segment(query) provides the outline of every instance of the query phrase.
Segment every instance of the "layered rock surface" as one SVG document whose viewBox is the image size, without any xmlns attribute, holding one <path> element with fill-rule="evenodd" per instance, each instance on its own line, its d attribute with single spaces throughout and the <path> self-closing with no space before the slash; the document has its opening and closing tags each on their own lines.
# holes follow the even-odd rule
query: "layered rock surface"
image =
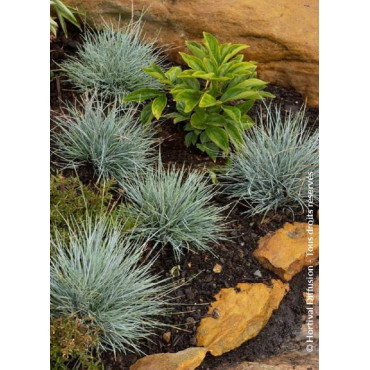
<svg viewBox="0 0 370 370">
<path fill-rule="evenodd" d="M 130 370 L 193 370 L 201 364 L 207 352 L 206 348 L 201 348 L 189 348 L 185 350 L 175 353 L 164 353 L 156 354 L 144 357 L 140 359 L 134 364 L 130 368 Z"/>
<path fill-rule="evenodd" d="M 73 5 L 86 12 L 88 22 L 99 26 L 105 20 L 116 24 L 120 16 L 123 22 L 131 18 L 132 4 L 136 17 L 144 10 L 145 37 L 158 40 L 158 44 L 165 47 L 171 61 L 182 62 L 178 52 L 183 51 L 186 40 L 201 40 L 203 30 L 212 33 L 222 42 L 245 43 L 251 46 L 244 52 L 247 58 L 258 62 L 259 77 L 269 82 L 292 88 L 306 96 L 310 105 L 318 106 L 319 78 L 319 0 L 271 0 L 235 0 L 231 2 L 227 0 L 185 0 L 103 0 L 99 1 L 81 0 L 65 0 L 68 4 Z"/>
<path fill-rule="evenodd" d="M 261 283 L 240 283 L 234 288 L 229 288 L 221 289 L 219 293 L 215 296 L 216 301 L 211 304 L 208 313 L 208 317 L 203 318 L 198 328 L 196 337 L 197 341 L 197 345 L 207 348 L 213 356 L 217 356 L 236 348 L 246 341 L 256 336 L 266 324 L 272 313 L 279 305 L 289 288 L 288 284 L 284 284 L 279 280 L 271 280 L 271 286 Z"/>
<path fill-rule="evenodd" d="M 304 266 L 314 266 L 318 265 L 319 251 L 319 225 L 313 225 L 312 234 L 307 231 L 307 223 L 293 223 L 295 224 L 286 223 L 284 227 L 272 234 L 268 234 L 260 239 L 258 247 L 254 252 L 254 255 L 265 268 L 270 270 L 286 281 L 291 280 L 294 275 L 301 271 Z M 312 241 L 308 238 L 312 237 Z"/>
</svg>

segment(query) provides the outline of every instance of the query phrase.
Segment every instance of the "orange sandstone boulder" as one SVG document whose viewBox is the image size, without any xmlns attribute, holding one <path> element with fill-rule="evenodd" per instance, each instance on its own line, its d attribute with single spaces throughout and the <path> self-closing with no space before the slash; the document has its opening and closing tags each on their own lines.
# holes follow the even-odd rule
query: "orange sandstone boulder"
<svg viewBox="0 0 370 370">
<path fill-rule="evenodd" d="M 286 222 L 285 226 L 272 234 L 268 234 L 260 239 L 258 247 L 254 252 L 254 255 L 265 268 L 270 270 L 286 281 L 291 280 L 294 275 L 298 273 L 306 266 L 314 266 L 318 265 L 319 251 L 319 225 L 313 225 L 310 232 L 307 231 L 308 225 L 305 223 L 296 223 L 291 224 Z"/>
<path fill-rule="evenodd" d="M 90 24 L 101 25 L 103 21 L 117 23 L 120 16 L 122 21 L 130 19 L 132 7 L 137 18 L 144 9 L 144 36 L 151 39 L 156 38 L 159 45 L 163 46 L 171 61 L 182 62 L 178 52 L 184 51 L 185 40 L 201 40 L 203 30 L 214 34 L 221 42 L 244 43 L 251 47 L 243 51 L 247 59 L 257 61 L 259 77 L 266 81 L 295 89 L 306 97 L 309 105 L 319 105 L 319 0 L 313 0 L 216 0 L 134 0 L 102 0 L 98 1 L 84 0 L 65 0 L 69 5 L 73 5 L 86 12 L 87 20 Z"/>
<path fill-rule="evenodd" d="M 196 339 L 197 345 L 207 348 L 213 356 L 217 356 L 236 348 L 246 341 L 256 336 L 267 323 L 272 313 L 279 305 L 289 288 L 288 284 L 284 284 L 279 280 L 271 280 L 271 286 L 261 283 L 239 283 L 236 288 L 231 288 L 221 289 L 219 293 L 215 296 L 216 301 L 211 304 L 208 312 L 209 316 L 202 319 L 197 331 Z"/>
<path fill-rule="evenodd" d="M 175 353 L 163 353 L 151 355 L 144 357 L 140 359 L 134 364 L 130 368 L 130 370 L 193 370 L 201 364 L 207 352 L 206 348 L 188 348 L 188 349 Z"/>
</svg>

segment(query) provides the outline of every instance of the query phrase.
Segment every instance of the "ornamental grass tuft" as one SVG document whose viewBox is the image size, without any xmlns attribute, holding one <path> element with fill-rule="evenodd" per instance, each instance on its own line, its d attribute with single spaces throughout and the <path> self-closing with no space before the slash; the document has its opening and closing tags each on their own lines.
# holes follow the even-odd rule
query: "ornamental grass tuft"
<svg viewBox="0 0 370 370">
<path fill-rule="evenodd" d="M 97 91 L 100 96 L 105 99 L 116 99 L 121 100 L 124 95 L 140 88 L 160 88 L 161 84 L 155 79 L 145 73 L 142 69 L 153 63 L 164 66 L 164 59 L 159 50 L 155 48 L 154 42 L 142 40 L 142 24 L 141 19 L 136 22 L 132 21 L 124 26 L 119 25 L 115 27 L 106 23 L 101 31 L 86 30 L 83 36 L 83 41 L 77 52 L 76 56 L 70 56 L 60 67 L 63 72 L 75 86 L 79 92 L 92 92 Z"/>
<path fill-rule="evenodd" d="M 122 227 L 107 217 L 96 219 L 89 218 L 83 223 L 78 221 L 71 227 L 68 241 L 56 234 L 51 242 L 55 253 L 52 257 L 50 278 L 51 314 L 53 318 L 64 317 L 77 317 L 91 331 L 97 333 L 98 337 L 96 345 L 98 352 L 108 350 L 125 353 L 133 352 L 140 353 L 140 341 L 148 338 L 159 328 L 165 326 L 159 318 L 170 313 L 166 303 L 169 299 L 169 292 L 173 289 L 173 285 L 150 272 L 153 260 L 142 263 L 142 254 L 145 244 L 141 241 L 134 241 L 129 237 L 124 235 Z"/>
<path fill-rule="evenodd" d="M 278 107 L 273 110 L 270 105 L 267 109 L 266 119 L 260 113 L 258 125 L 244 134 L 244 149 L 231 155 L 231 164 L 227 169 L 225 174 L 220 176 L 224 184 L 224 191 L 229 198 L 240 199 L 249 207 L 246 213 L 250 216 L 261 214 L 265 216 L 267 213 L 281 211 L 290 213 L 294 216 L 298 212 L 304 212 L 308 203 L 308 191 L 309 181 L 312 181 L 313 194 L 311 199 L 313 204 L 317 204 L 319 199 L 318 191 L 319 143 L 319 131 L 308 128 L 304 108 L 294 114 L 290 112 L 284 116 Z M 312 172 L 312 180 L 309 180 L 310 174 Z"/>
<path fill-rule="evenodd" d="M 224 229 L 222 212 L 223 208 L 215 206 L 212 202 L 214 194 L 214 186 L 207 183 L 202 175 L 196 172 L 185 173 L 184 167 L 179 170 L 172 166 L 165 170 L 160 162 L 157 169 L 150 168 L 145 175 L 140 177 L 139 180 L 127 187 L 126 198 L 129 205 L 127 209 L 129 214 L 132 218 L 141 220 L 136 231 L 139 235 L 147 237 L 163 247 L 168 244 L 172 246 L 174 255 L 177 260 L 188 250 L 197 251 L 212 251 L 212 245 L 223 239 L 223 233 Z"/>
<path fill-rule="evenodd" d="M 106 106 L 102 101 L 93 97 L 85 100 L 82 108 L 68 105 L 66 115 L 55 118 L 56 128 L 52 134 L 55 148 L 53 153 L 60 159 L 57 163 L 63 168 L 77 169 L 82 166 L 91 166 L 98 180 L 108 181 L 112 178 L 121 182 L 134 176 L 146 169 L 152 163 L 154 155 L 154 148 L 153 130 L 144 127 L 135 116 L 135 111 L 132 107 L 123 109 L 112 105 Z"/>
</svg>

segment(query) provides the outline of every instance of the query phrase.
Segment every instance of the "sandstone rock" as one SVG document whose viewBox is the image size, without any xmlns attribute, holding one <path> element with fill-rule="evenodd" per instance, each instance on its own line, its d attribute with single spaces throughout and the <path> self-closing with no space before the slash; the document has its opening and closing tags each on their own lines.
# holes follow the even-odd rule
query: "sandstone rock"
<svg viewBox="0 0 370 370">
<path fill-rule="evenodd" d="M 312 255 L 306 256 L 306 252 L 308 251 L 309 243 L 308 237 L 312 236 L 308 234 L 307 229 L 308 225 L 305 223 L 299 223 L 297 222 L 293 224 L 287 223 L 280 229 L 273 234 L 269 234 L 261 238 L 259 242 L 258 248 L 254 251 L 254 255 L 265 268 L 272 271 L 286 281 L 289 281 L 296 274 L 301 271 L 304 266 L 314 266 L 318 265 L 319 251 L 319 225 L 313 225 L 313 243 L 311 246 Z"/>
<path fill-rule="evenodd" d="M 207 352 L 206 348 L 197 348 L 193 347 L 176 353 L 164 353 L 156 354 L 144 357 L 139 360 L 134 364 L 130 368 L 130 370 L 193 370 L 201 364 Z"/>
<path fill-rule="evenodd" d="M 196 337 L 198 346 L 206 347 L 214 356 L 219 356 L 226 352 L 236 348 L 246 341 L 256 336 L 268 321 L 273 311 L 277 309 L 283 297 L 289 289 L 288 284 L 284 284 L 279 280 L 271 280 L 271 286 L 260 283 L 239 283 L 236 288 L 231 288 L 221 289 L 219 293 L 215 296 L 216 301 L 211 304 L 208 312 L 209 316 L 202 319 L 197 331 Z"/>
<path fill-rule="evenodd" d="M 182 61 L 177 51 L 183 51 L 185 40 L 200 40 L 202 36 L 202 31 L 212 32 L 222 42 L 245 43 L 251 46 L 245 52 L 247 58 L 258 62 L 259 77 L 269 82 L 293 88 L 307 97 L 309 105 L 318 105 L 319 73 L 319 0 L 313 0 L 258 0 L 235 0 L 231 2 L 227 0 L 199 0 L 134 0 L 103 0 L 99 1 L 83 0 L 65 0 L 68 4 L 73 5 L 86 12 L 88 22 L 98 25 L 102 24 L 103 19 L 116 23 L 120 15 L 123 21 L 131 18 L 132 3 L 137 17 L 143 9 L 147 11 L 144 16 L 145 26 L 145 37 L 157 38 L 159 45 L 166 45 L 170 59 L 176 62 Z"/>
<path fill-rule="evenodd" d="M 213 370 L 314 370 L 319 369 L 319 361 L 318 354 L 311 355 L 306 352 L 302 351 L 297 351 L 270 358 L 261 362 L 245 362 L 235 365 L 228 367 L 223 365 Z"/>
</svg>

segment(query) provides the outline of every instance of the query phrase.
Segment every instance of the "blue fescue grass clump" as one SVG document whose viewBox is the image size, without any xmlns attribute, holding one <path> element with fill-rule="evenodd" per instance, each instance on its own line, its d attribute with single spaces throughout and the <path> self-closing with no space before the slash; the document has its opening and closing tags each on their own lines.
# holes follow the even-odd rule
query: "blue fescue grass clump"
<svg viewBox="0 0 370 370">
<path fill-rule="evenodd" d="M 313 172 L 314 203 L 318 203 L 318 186 L 319 180 L 318 176 L 319 158 L 319 130 L 311 131 L 307 125 L 304 109 L 283 116 L 279 108 L 272 109 L 268 106 L 265 120 L 260 113 L 258 125 L 248 131 L 244 136 L 244 149 L 231 155 L 231 164 L 225 174 L 221 176 L 225 186 L 224 190 L 229 198 L 239 199 L 246 203 L 248 207 L 247 214 L 251 216 L 260 214 L 265 215 L 270 212 L 284 211 L 293 214 L 304 211 L 307 207 L 308 185 L 307 174 Z"/>
<path fill-rule="evenodd" d="M 91 165 L 98 180 L 108 180 L 112 178 L 122 182 L 127 179 L 134 177 L 149 166 L 153 162 L 155 141 L 151 129 L 145 128 L 135 116 L 135 110 L 131 108 L 122 109 L 113 105 L 106 106 L 103 101 L 95 98 L 89 98 L 84 101 L 82 108 L 70 105 L 66 107 L 66 115 L 55 118 L 57 126 L 52 135 L 55 146 L 54 153 L 59 159 L 60 166 L 64 168 L 78 168 L 85 165 Z"/>
<path fill-rule="evenodd" d="M 190 172 L 186 174 L 184 168 L 179 170 L 172 167 L 165 170 L 160 162 L 157 169 L 150 168 L 144 176 L 140 176 L 139 180 L 127 187 L 126 198 L 129 204 L 128 211 L 131 217 L 140 220 L 139 226 L 136 231 L 142 236 L 149 237 L 162 247 L 168 244 L 172 246 L 175 257 L 177 261 L 186 250 L 198 251 L 212 251 L 211 246 L 223 239 L 223 223 L 222 208 L 212 205 L 212 199 L 214 195 L 214 187 L 206 182 L 201 174 L 196 172 Z"/>
<path fill-rule="evenodd" d="M 160 320 L 163 315 L 168 315 L 169 291 L 173 289 L 173 285 L 150 272 L 153 260 L 149 260 L 145 264 L 141 263 L 142 251 L 146 244 L 124 236 L 123 227 L 106 217 L 98 219 L 87 218 L 85 222 L 71 222 L 71 226 L 68 241 L 60 236 L 57 231 L 52 239 L 52 248 L 56 251 L 51 260 L 51 279 L 50 288 L 52 317 L 60 317 L 73 316 L 78 318 L 98 334 L 98 351 L 110 350 L 114 352 L 140 352 L 140 341 L 151 336 L 156 329 L 164 326 Z"/>
<path fill-rule="evenodd" d="M 146 67 L 152 63 L 163 65 L 164 59 L 155 47 L 154 42 L 146 41 L 141 40 L 142 32 L 142 25 L 141 20 L 135 22 L 133 21 L 123 27 L 104 24 L 103 29 L 99 31 L 86 30 L 83 36 L 83 41 L 75 56 L 70 56 L 66 61 L 62 63 L 61 68 L 64 73 L 80 92 L 93 91 L 97 91 L 101 97 L 113 99 L 116 98 L 120 99 L 128 93 L 141 88 L 160 88 L 161 84 L 156 80 L 145 73 L 142 68 Z"/>
</svg>

